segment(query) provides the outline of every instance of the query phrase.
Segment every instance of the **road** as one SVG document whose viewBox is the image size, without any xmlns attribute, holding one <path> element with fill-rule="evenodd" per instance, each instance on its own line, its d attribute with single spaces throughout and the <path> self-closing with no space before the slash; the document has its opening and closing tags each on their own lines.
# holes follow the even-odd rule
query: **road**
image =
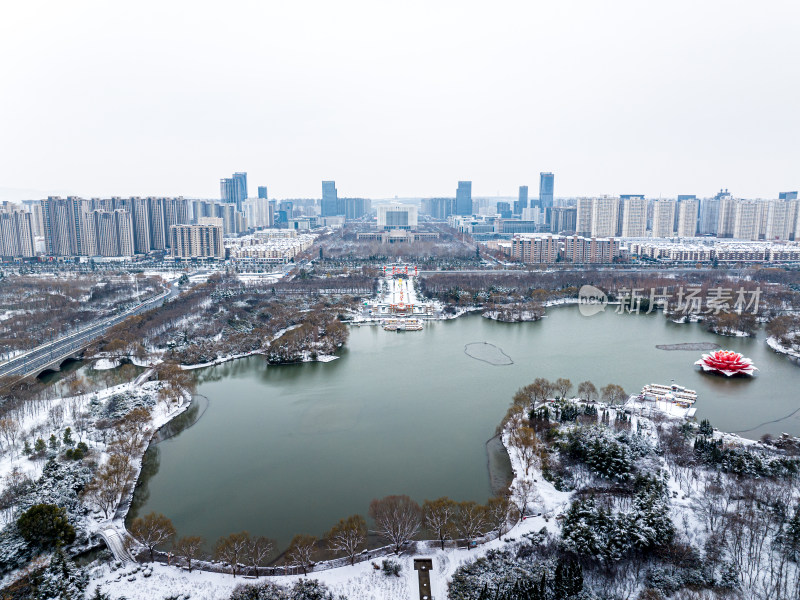
<svg viewBox="0 0 800 600">
<path fill-rule="evenodd" d="M 85 347 L 93 340 L 101 336 L 110 328 L 128 318 L 157 306 L 177 295 L 180 291 L 176 282 L 166 291 L 143 302 L 136 306 L 121 313 L 92 324 L 80 330 L 39 346 L 0 365 L 0 376 L 27 376 L 53 363 L 60 362 L 73 355 L 77 351 Z"/>
</svg>

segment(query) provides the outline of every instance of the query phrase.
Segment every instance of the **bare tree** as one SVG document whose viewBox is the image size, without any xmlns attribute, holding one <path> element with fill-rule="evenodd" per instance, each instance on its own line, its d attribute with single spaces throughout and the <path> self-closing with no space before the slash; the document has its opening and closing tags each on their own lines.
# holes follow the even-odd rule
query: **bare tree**
<svg viewBox="0 0 800 600">
<path fill-rule="evenodd" d="M 369 512 L 370 517 L 375 521 L 378 535 L 394 546 L 396 553 L 400 553 L 403 545 L 410 541 L 417 532 L 421 523 L 421 507 L 407 495 L 392 495 L 381 499 L 375 499 L 370 503 Z"/>
<path fill-rule="evenodd" d="M 203 547 L 205 543 L 205 538 L 198 536 L 185 536 L 178 539 L 173 546 L 176 554 L 183 557 L 187 560 L 187 565 L 190 573 L 192 569 L 192 560 L 196 558 Z"/>
<path fill-rule="evenodd" d="M 532 481 L 528 479 L 517 478 L 513 485 L 511 498 L 518 510 L 521 517 L 524 517 L 526 513 L 528 505 L 534 500 L 537 494 L 536 487 Z"/>
<path fill-rule="evenodd" d="M 119 454 L 112 454 L 107 462 L 98 469 L 94 479 L 84 488 L 83 497 L 94 504 L 103 511 L 105 518 L 114 510 L 133 472 L 133 469 L 128 458 Z"/>
<path fill-rule="evenodd" d="M 286 553 L 286 560 L 288 565 L 300 567 L 303 571 L 306 576 L 308 568 L 313 565 L 313 555 L 317 540 L 314 536 L 303 534 L 297 534 L 291 541 Z"/>
<path fill-rule="evenodd" d="M 598 395 L 597 387 L 590 381 L 584 381 L 579 384 L 577 389 L 579 397 L 585 401 L 590 402 L 596 399 Z"/>
<path fill-rule="evenodd" d="M 329 548 L 334 552 L 343 553 L 350 559 L 350 564 L 353 565 L 355 561 L 355 557 L 365 540 L 367 532 L 366 523 L 363 517 L 359 515 L 353 515 L 345 519 L 343 519 L 328 532 L 326 536 Z"/>
<path fill-rule="evenodd" d="M 14 445 L 19 429 L 18 423 L 14 420 L 9 418 L 0 419 L 0 432 L 8 447 L 10 450 Z"/>
<path fill-rule="evenodd" d="M 517 450 L 520 457 L 525 467 L 526 476 L 533 465 L 534 466 L 538 455 L 539 441 L 534 430 L 530 427 L 525 426 L 515 429 L 511 436 L 511 442 Z"/>
<path fill-rule="evenodd" d="M 163 515 L 152 512 L 150 514 L 134 519 L 129 529 L 132 536 L 141 543 L 149 550 L 151 561 L 154 561 L 154 550 L 157 545 L 166 543 L 175 536 L 176 531 L 170 519 Z"/>
<path fill-rule="evenodd" d="M 619 385 L 611 383 L 602 388 L 601 393 L 603 400 L 608 403 L 613 405 L 619 403 L 626 399 L 626 394 L 624 389 Z"/>
<path fill-rule="evenodd" d="M 215 546 L 214 553 L 214 557 L 230 564 L 232 574 L 235 579 L 239 562 L 245 557 L 250 541 L 249 532 L 243 531 L 239 533 L 234 533 L 224 537 L 219 538 Z"/>
<path fill-rule="evenodd" d="M 275 547 L 275 541 L 265 536 L 257 536 L 249 539 L 248 545 L 246 549 L 246 555 L 256 577 L 259 576 L 258 568 L 263 565 L 265 559 L 271 555 Z"/>
<path fill-rule="evenodd" d="M 443 551 L 447 540 L 452 538 L 454 530 L 453 521 L 458 509 L 458 503 L 447 497 L 442 497 L 433 501 L 426 500 L 423 504 L 422 508 L 424 523 L 428 530 L 434 534 L 441 545 Z"/>
<path fill-rule="evenodd" d="M 553 384 L 559 396 L 562 400 L 565 399 L 570 392 L 573 386 L 572 382 L 566 378 L 558 378 Z"/>
<path fill-rule="evenodd" d="M 458 510 L 455 517 L 454 522 L 456 530 L 462 539 L 466 540 L 469 546 L 473 540 L 481 535 L 485 532 L 488 525 L 487 520 L 486 507 L 473 501 L 466 501 L 458 504 Z"/>
<path fill-rule="evenodd" d="M 493 531 L 497 531 L 498 536 L 502 536 L 505 528 L 509 522 L 516 522 L 518 517 L 518 511 L 512 502 L 508 493 L 504 493 L 491 498 L 489 500 L 486 507 L 486 516 L 487 522 Z"/>
</svg>

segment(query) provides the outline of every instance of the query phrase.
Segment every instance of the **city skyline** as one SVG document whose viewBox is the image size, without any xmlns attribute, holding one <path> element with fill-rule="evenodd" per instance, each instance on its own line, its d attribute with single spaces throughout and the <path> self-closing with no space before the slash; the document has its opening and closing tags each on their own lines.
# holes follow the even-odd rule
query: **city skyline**
<svg viewBox="0 0 800 600">
<path fill-rule="evenodd" d="M 0 99 L 0 194 L 7 200 L 51 195 L 216 197 L 220 174 L 246 170 L 254 182 L 268 182 L 273 198 L 315 197 L 320 180 L 335 177 L 348 195 L 375 198 L 449 196 L 453 180 L 474 180 L 473 196 L 514 195 L 519 185 L 535 186 L 539 171 L 557 172 L 560 197 L 636 191 L 652 197 L 692 193 L 703 196 L 724 185 L 745 197 L 771 197 L 781 189 L 795 189 L 800 125 L 794 105 L 798 84 L 791 68 L 800 58 L 793 34 L 800 15 L 798 3 L 775 2 L 754 11 L 747 4 L 677 2 L 658 8 L 631 2 L 491 7 L 464 3 L 406 4 L 401 12 L 370 4 L 287 6 L 242 3 L 200 12 L 187 4 L 125 6 L 87 2 L 84 11 L 54 2 L 15 3 L 4 8 L 0 20 L 0 51 L 15 58 L 0 65 L 0 75 L 7 91 Z M 233 23 L 253 23 L 265 35 L 248 35 Z M 235 91 L 216 84 L 222 75 L 241 84 Z M 720 35 L 737 43 L 720 44 Z"/>
</svg>

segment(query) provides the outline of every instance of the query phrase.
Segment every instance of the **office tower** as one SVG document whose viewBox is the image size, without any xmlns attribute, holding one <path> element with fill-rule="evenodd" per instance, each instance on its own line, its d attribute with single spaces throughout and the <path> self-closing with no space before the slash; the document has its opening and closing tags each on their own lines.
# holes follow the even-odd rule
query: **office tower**
<svg viewBox="0 0 800 600">
<path fill-rule="evenodd" d="M 229 203 L 235 203 L 236 199 L 236 184 L 233 178 L 222 178 L 220 181 L 220 197 L 222 202 Z"/>
<path fill-rule="evenodd" d="M 35 257 L 35 251 L 33 229 L 33 214 L 29 212 L 9 208 L 0 212 L 0 256 L 11 257 Z"/>
<path fill-rule="evenodd" d="M 268 191 L 266 186 L 258 186 L 257 191 L 258 189 L 258 198 L 265 199 L 269 198 L 268 197 Z"/>
<path fill-rule="evenodd" d="M 552 208 L 554 199 L 554 177 L 553 173 L 547 172 L 542 172 L 540 175 L 539 200 L 539 206 L 543 209 Z"/>
<path fill-rule="evenodd" d="M 674 227 L 676 203 L 674 200 L 657 200 L 654 204 L 653 220 L 652 227 L 652 237 L 672 237 L 674 234 Z"/>
<path fill-rule="evenodd" d="M 509 219 L 512 215 L 512 210 L 510 202 L 496 202 L 496 213 L 502 218 Z"/>
<path fill-rule="evenodd" d="M 580 198 L 577 200 L 576 213 L 576 233 L 580 236 L 587 236 L 591 235 L 592 228 L 593 198 Z"/>
<path fill-rule="evenodd" d="M 281 201 L 278 206 L 279 207 L 279 211 L 284 212 L 287 219 L 291 219 L 294 218 L 294 203 L 291 201 Z M 335 193 L 335 187 L 334 190 Z"/>
<path fill-rule="evenodd" d="M 516 215 L 521 215 L 523 210 L 529 206 L 528 195 L 528 186 L 520 186 L 518 200 L 514 204 L 513 213 Z"/>
<path fill-rule="evenodd" d="M 622 224 L 621 233 L 622 237 L 644 237 L 646 234 L 647 220 L 647 209 L 648 203 L 644 196 L 637 196 L 629 195 L 622 198 Z"/>
<path fill-rule="evenodd" d="M 363 198 L 338 198 L 338 205 L 337 214 L 345 216 L 345 220 L 353 220 L 358 219 L 370 213 L 371 211 L 371 200 Z"/>
<path fill-rule="evenodd" d="M 445 220 L 451 215 L 455 213 L 455 198 L 426 198 L 421 200 L 421 213 L 429 215 L 434 219 L 441 220 Z"/>
<path fill-rule="evenodd" d="M 678 237 L 693 237 L 697 234 L 699 206 L 699 201 L 694 197 L 683 197 L 683 200 L 679 195 L 678 212 L 678 223 L 676 231 Z"/>
<path fill-rule="evenodd" d="M 616 236 L 619 205 L 619 199 L 615 197 L 609 197 L 606 196 L 592 199 L 591 218 L 591 237 L 603 238 Z"/>
<path fill-rule="evenodd" d="M 786 192 L 780 192 L 779 195 L 779 199 L 782 200 L 797 200 L 798 198 L 798 191 L 790 191 Z"/>
<path fill-rule="evenodd" d="M 338 193 L 335 185 L 335 181 L 322 181 L 322 197 L 320 207 L 320 216 L 324 217 L 329 216 L 336 216 L 338 213 Z"/>
<path fill-rule="evenodd" d="M 551 214 L 551 231 L 557 234 L 572 235 L 576 232 L 577 214 L 577 209 L 573 207 L 553 207 Z"/>
<path fill-rule="evenodd" d="M 242 204 L 247 198 L 247 174 L 244 172 L 237 172 L 230 178 L 224 178 L 220 180 L 220 195 L 222 202 L 234 204 L 240 209 Z"/>
<path fill-rule="evenodd" d="M 757 240 L 759 231 L 759 202 L 748 200 L 739 200 L 735 203 L 734 214 L 734 223 L 732 237 L 736 239 L 753 240 Z"/>
<path fill-rule="evenodd" d="M 216 218 L 203 217 L 200 224 L 192 225 L 186 224 L 172 225 L 170 229 L 170 245 L 172 257 L 180 259 L 201 258 L 214 258 L 219 259 L 224 258 L 223 236 L 221 220 Z"/>
<path fill-rule="evenodd" d="M 459 216 L 469 216 L 473 214 L 472 205 L 471 181 L 459 181 L 458 184 L 456 193 L 455 214 Z"/>
<path fill-rule="evenodd" d="M 235 197 L 235 203 L 238 210 L 241 210 L 241 204 L 248 198 L 247 181 L 247 172 L 238 172 L 233 175 L 236 196 Z"/>
</svg>

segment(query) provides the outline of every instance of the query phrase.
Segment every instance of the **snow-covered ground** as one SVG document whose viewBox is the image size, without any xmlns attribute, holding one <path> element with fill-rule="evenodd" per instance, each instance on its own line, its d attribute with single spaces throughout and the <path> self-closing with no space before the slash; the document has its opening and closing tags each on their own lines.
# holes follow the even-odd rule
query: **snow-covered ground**
<svg viewBox="0 0 800 600">
<path fill-rule="evenodd" d="M 776 352 L 790 356 L 796 358 L 800 358 L 800 351 L 796 350 L 792 348 L 781 345 L 775 336 L 771 336 L 766 339 L 766 343 L 768 344 L 770 348 Z"/>
</svg>

